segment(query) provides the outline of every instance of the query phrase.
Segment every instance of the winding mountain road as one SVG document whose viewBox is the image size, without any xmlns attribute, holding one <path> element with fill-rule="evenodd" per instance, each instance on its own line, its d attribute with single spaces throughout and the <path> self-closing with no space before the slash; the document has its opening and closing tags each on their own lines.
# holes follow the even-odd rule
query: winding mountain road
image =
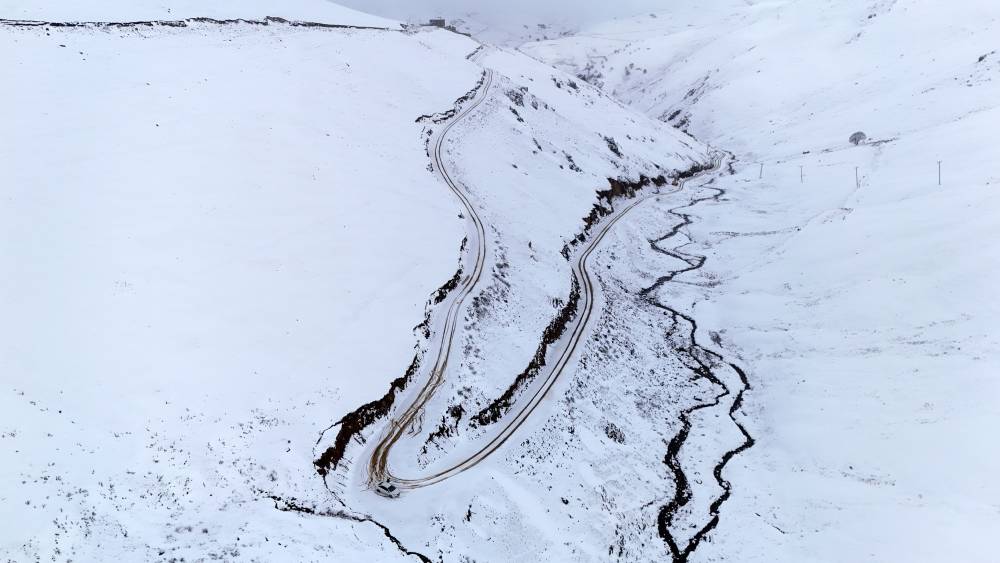
<svg viewBox="0 0 1000 563">
<path fill-rule="evenodd" d="M 423 408 L 443 382 L 463 303 L 481 278 L 487 253 L 485 229 L 481 219 L 464 191 L 452 177 L 444 164 L 443 151 L 444 143 L 451 129 L 479 107 L 487 97 L 493 81 L 493 71 L 485 68 L 485 76 L 479 89 L 465 108 L 457 114 L 440 130 L 436 132 L 432 142 L 431 158 L 435 169 L 443 181 L 460 200 L 472 225 L 470 232 L 470 248 L 475 248 L 473 267 L 470 273 L 462 278 L 459 285 L 451 295 L 438 347 L 437 357 L 426 384 L 417 394 L 409 406 L 396 418 L 391 421 L 386 432 L 375 448 L 368 463 L 369 483 L 376 483 L 388 477 L 388 456 L 393 446 L 418 417 Z"/>
<path fill-rule="evenodd" d="M 389 458 L 393 447 L 411 428 L 420 423 L 423 409 L 444 381 L 463 304 L 482 276 L 487 252 L 485 230 L 480 218 L 460 184 L 451 177 L 443 157 L 443 146 L 450 130 L 473 112 L 486 100 L 493 81 L 493 71 L 486 69 L 483 83 L 467 106 L 450 120 L 432 139 L 431 155 L 434 167 L 442 179 L 460 200 L 471 223 L 470 235 L 472 246 L 475 250 L 473 268 L 451 295 L 437 348 L 437 357 L 426 382 L 402 413 L 393 419 L 372 452 L 367 465 L 367 480 L 370 487 L 387 479 L 402 489 L 415 489 L 440 482 L 479 464 L 504 444 L 527 420 L 566 370 L 584 338 L 594 313 L 596 299 L 595 282 L 588 268 L 591 256 L 618 221 L 651 196 L 660 195 L 657 191 L 631 201 L 602 220 L 600 227 L 576 256 L 572 265 L 573 276 L 580 284 L 582 302 L 576 317 L 570 322 L 568 334 L 556 349 L 556 359 L 550 363 L 540 380 L 501 422 L 498 428 L 484 444 L 473 453 L 445 463 L 425 476 L 405 477 L 394 475 L 389 468 Z M 719 161 L 716 157 L 712 167 L 701 174 L 718 169 Z M 688 178 L 681 181 L 675 190 L 681 190 Z"/>
</svg>

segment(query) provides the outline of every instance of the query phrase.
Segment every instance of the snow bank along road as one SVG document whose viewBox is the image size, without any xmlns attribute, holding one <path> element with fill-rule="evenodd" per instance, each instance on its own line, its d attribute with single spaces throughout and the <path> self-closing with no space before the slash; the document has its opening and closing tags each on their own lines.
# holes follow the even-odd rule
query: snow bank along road
<svg viewBox="0 0 1000 563">
<path fill-rule="evenodd" d="M 483 82 L 468 106 L 439 131 L 432 143 L 431 159 L 441 178 L 461 201 L 472 223 L 471 242 L 476 251 L 473 270 L 462 280 L 461 286 L 453 293 L 438 346 L 438 355 L 426 383 L 403 413 L 389 423 L 388 430 L 374 447 L 368 463 L 368 484 L 373 485 L 387 479 L 404 489 L 412 489 L 435 484 L 477 465 L 504 444 L 527 419 L 538 406 L 565 370 L 582 340 L 593 312 L 595 300 L 594 283 L 587 268 L 590 256 L 614 225 L 630 211 L 650 196 L 660 195 L 654 192 L 642 198 L 638 198 L 606 218 L 602 227 L 578 254 L 572 267 L 574 283 L 581 287 L 582 306 L 563 345 L 557 359 L 534 391 L 506 421 L 486 444 L 470 455 L 422 477 L 400 477 L 392 474 L 389 465 L 389 457 L 393 447 L 419 418 L 422 410 L 443 382 L 451 354 L 459 317 L 463 302 L 474 289 L 482 274 L 486 255 L 486 236 L 481 220 L 465 192 L 449 173 L 442 157 L 442 146 L 451 128 L 474 111 L 488 96 L 493 79 L 493 72 L 486 68 Z M 711 167 L 701 174 L 717 170 L 722 158 L 714 157 Z M 681 179 L 676 189 L 680 190 L 689 178 Z"/>
</svg>

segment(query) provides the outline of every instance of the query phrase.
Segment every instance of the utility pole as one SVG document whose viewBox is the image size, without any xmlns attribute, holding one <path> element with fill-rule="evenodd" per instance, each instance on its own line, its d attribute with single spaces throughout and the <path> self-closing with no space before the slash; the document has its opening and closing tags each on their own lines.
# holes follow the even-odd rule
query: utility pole
<svg viewBox="0 0 1000 563">
<path fill-rule="evenodd" d="M 940 161 L 937 161 L 938 167 L 938 185 L 941 186 L 941 165 L 942 161 L 938 160 Z"/>
<path fill-rule="evenodd" d="M 763 163 L 760 163 L 760 169 L 759 178 L 762 179 L 763 175 Z"/>
<path fill-rule="evenodd" d="M 804 178 L 803 165 L 800 165 L 800 183 L 804 183 Z"/>
<path fill-rule="evenodd" d="M 855 168 L 856 182 L 856 188 L 860 188 L 859 172 L 858 171 L 859 167 L 856 166 Z"/>
</svg>

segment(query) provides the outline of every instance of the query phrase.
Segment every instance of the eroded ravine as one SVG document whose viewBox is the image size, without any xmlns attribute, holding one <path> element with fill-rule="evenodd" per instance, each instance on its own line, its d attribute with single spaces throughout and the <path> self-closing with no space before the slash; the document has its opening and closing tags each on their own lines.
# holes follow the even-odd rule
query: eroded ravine
<svg viewBox="0 0 1000 563">
<path fill-rule="evenodd" d="M 274 508 L 282 512 L 292 512 L 312 516 L 324 517 L 350 521 L 358 523 L 369 523 L 377 527 L 390 542 L 404 555 L 416 557 L 423 563 L 432 563 L 431 559 L 422 553 L 408 549 L 402 542 L 387 526 L 370 516 L 345 510 L 321 509 L 294 498 L 287 498 L 264 492 L 259 490 L 260 494 L 274 502 Z"/>
<path fill-rule="evenodd" d="M 732 493 L 732 484 L 723 477 L 723 471 L 732 458 L 754 445 L 754 439 L 735 415 L 742 406 L 743 394 L 751 388 L 745 371 L 734 363 L 726 360 L 722 355 L 701 345 L 697 338 L 698 326 L 695 319 L 657 300 L 656 291 L 682 274 L 703 268 L 707 257 L 680 251 L 689 241 L 670 248 L 663 248 L 661 244 L 673 238 L 694 221 L 690 213 L 680 212 L 706 201 L 718 201 L 726 193 L 723 188 L 709 187 L 713 195 L 693 198 L 683 205 L 668 209 L 669 213 L 680 219 L 667 233 L 648 242 L 653 250 L 684 262 L 687 266 L 666 273 L 641 292 L 651 305 L 667 312 L 671 317 L 673 325 L 670 333 L 681 331 L 684 344 L 675 349 L 685 366 L 699 379 L 705 379 L 721 390 L 711 401 L 696 404 L 680 414 L 681 428 L 668 444 L 668 448 L 664 461 L 675 481 L 675 494 L 658 512 L 658 532 L 670 550 L 673 563 L 686 563 L 703 540 L 719 523 L 721 509 Z M 691 416 L 699 411 L 717 407 L 725 400 L 731 398 L 727 416 L 743 436 L 743 441 L 736 447 L 726 451 L 713 468 L 713 475 L 722 492 L 709 506 L 709 519 L 696 527 L 695 532 L 685 540 L 679 539 L 672 528 L 679 510 L 685 507 L 693 497 L 690 481 L 682 466 L 679 458 L 681 449 L 687 441 L 692 427 Z M 740 383 L 738 388 L 732 389 L 719 374 L 722 369 L 730 370 L 736 375 Z"/>
</svg>

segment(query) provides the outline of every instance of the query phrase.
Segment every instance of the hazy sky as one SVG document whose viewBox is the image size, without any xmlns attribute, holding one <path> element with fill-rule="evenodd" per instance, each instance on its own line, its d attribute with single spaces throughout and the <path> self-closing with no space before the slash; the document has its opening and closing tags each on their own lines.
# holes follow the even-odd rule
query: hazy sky
<svg viewBox="0 0 1000 563">
<path fill-rule="evenodd" d="M 477 20 L 497 26 L 506 26 L 553 21 L 569 23 L 578 25 L 597 22 L 613 18 L 666 9 L 671 4 L 671 0 L 333 0 L 340 4 L 370 13 L 401 20 L 425 19 L 437 15 L 448 18 L 471 13 L 479 14 Z"/>
</svg>

